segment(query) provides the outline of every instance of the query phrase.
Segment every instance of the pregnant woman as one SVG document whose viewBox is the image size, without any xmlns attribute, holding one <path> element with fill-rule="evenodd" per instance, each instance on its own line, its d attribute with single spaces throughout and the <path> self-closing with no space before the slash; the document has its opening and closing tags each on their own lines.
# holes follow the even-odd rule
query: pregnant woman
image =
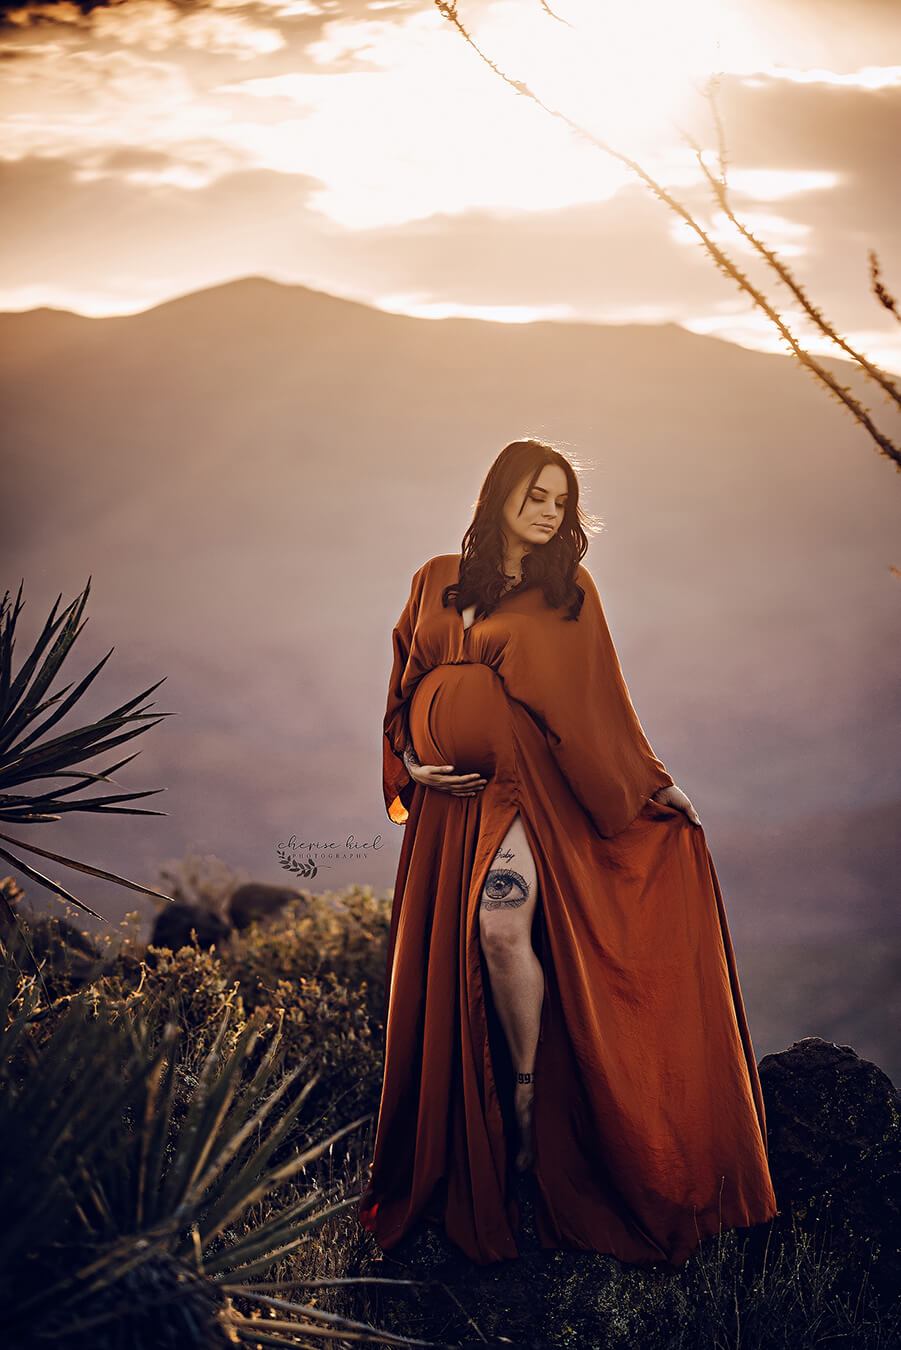
<svg viewBox="0 0 901 1350">
<path fill-rule="evenodd" d="M 461 554 L 436 555 L 417 570 L 393 634 L 393 661 L 384 726 L 383 794 L 390 819 L 404 827 L 388 941 L 384 1074 L 369 1184 L 358 1209 L 360 1221 L 387 1251 L 419 1220 L 436 1221 L 472 1260 L 483 1264 L 517 1257 L 518 1210 L 513 1173 L 530 1170 L 536 1186 L 535 1226 L 541 1245 L 608 1252 L 626 1263 L 679 1266 L 711 1232 L 766 1222 L 778 1212 L 768 1165 L 764 1105 L 720 888 L 698 813 L 650 747 L 629 696 L 595 583 L 580 559 L 587 550 L 574 468 L 552 445 L 527 438 L 502 450 L 485 480 Z"/>
</svg>

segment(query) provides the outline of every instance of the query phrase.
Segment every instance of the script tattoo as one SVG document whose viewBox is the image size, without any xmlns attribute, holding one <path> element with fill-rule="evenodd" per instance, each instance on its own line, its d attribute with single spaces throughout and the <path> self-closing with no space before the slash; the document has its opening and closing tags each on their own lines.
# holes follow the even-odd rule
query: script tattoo
<svg viewBox="0 0 901 1350">
<path fill-rule="evenodd" d="M 512 869 L 502 867 L 498 868 L 492 867 L 484 883 L 482 904 L 485 909 L 515 908 L 524 904 L 529 897 L 529 884 L 522 875 Z"/>
</svg>

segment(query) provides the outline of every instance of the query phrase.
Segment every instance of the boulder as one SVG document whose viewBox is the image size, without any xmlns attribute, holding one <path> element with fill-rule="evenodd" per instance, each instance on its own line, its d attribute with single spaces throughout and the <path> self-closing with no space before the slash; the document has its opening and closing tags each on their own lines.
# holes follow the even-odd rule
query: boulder
<svg viewBox="0 0 901 1350">
<path fill-rule="evenodd" d="M 174 951 L 191 944 L 191 930 L 195 929 L 199 946 L 209 949 L 213 945 L 220 946 L 231 938 L 231 926 L 212 910 L 183 901 L 177 900 L 167 904 L 156 916 L 149 945 L 168 948 Z"/>
<path fill-rule="evenodd" d="M 870 1280 L 883 1295 L 901 1290 L 901 1095 L 880 1067 L 858 1055 L 851 1046 L 834 1044 L 816 1037 L 806 1037 L 780 1052 L 764 1056 L 759 1067 L 767 1118 L 771 1172 L 781 1212 L 776 1224 L 789 1225 L 793 1212 L 796 1223 L 824 1233 L 831 1247 L 846 1258 L 853 1287 L 855 1269 L 870 1268 Z"/>
<path fill-rule="evenodd" d="M 250 882 L 238 886 L 232 894 L 227 907 L 231 922 L 238 931 L 242 931 L 256 921 L 262 921 L 277 914 L 290 902 L 305 898 L 303 893 L 294 889 L 260 882 Z"/>
</svg>

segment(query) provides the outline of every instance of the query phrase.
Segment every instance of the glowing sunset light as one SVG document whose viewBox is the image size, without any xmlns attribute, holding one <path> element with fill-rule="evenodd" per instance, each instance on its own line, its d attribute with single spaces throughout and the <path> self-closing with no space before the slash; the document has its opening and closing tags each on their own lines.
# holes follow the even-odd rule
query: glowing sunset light
<svg viewBox="0 0 901 1350">
<path fill-rule="evenodd" d="M 817 83 L 863 89 L 879 89 L 901 85 L 901 66 L 869 66 L 853 72 L 839 73 L 823 68 L 798 69 L 774 65 L 764 72 L 771 75 L 797 83 Z"/>
<path fill-rule="evenodd" d="M 732 192 L 760 200 L 773 201 L 795 197 L 802 193 L 834 188 L 840 183 L 840 175 L 834 172 L 819 170 L 803 170 L 751 169 L 731 168 L 728 175 Z M 708 155 L 708 163 L 712 165 L 714 160 Z"/>
<path fill-rule="evenodd" d="M 375 307 L 387 312 L 428 319 L 468 318 L 501 323 L 528 323 L 545 320 L 578 320 L 578 314 L 572 305 L 480 305 L 457 302 L 430 302 L 401 294 L 381 296 L 373 303 Z"/>
<path fill-rule="evenodd" d="M 532 9 L 509 3 L 492 4 L 472 31 L 475 42 L 511 77 L 524 80 L 541 99 L 629 154 L 658 147 L 661 133 L 672 133 L 671 120 L 682 115 L 694 100 L 704 79 L 716 70 L 746 71 L 765 59 L 764 49 L 757 41 L 753 13 L 735 0 L 695 0 L 674 7 L 668 0 L 647 0 L 635 6 L 598 5 L 592 1 L 556 9 L 573 27 L 554 22 L 537 5 Z"/>
</svg>

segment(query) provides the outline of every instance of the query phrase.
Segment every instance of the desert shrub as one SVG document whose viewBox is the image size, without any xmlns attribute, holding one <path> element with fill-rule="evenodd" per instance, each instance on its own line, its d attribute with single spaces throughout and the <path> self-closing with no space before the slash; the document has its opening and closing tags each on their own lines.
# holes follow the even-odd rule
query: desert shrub
<svg viewBox="0 0 901 1350">
<path fill-rule="evenodd" d="M 305 896 L 289 904 L 278 914 L 264 924 L 253 924 L 223 959 L 234 966 L 247 1004 L 254 1007 L 275 979 L 296 980 L 304 976 L 319 979 L 332 973 L 340 983 L 363 994 L 365 1005 L 374 1023 L 381 1023 L 385 990 L 386 947 L 392 901 L 376 895 L 370 886 L 354 885 L 342 891 Z"/>
<path fill-rule="evenodd" d="M 188 1081 L 209 1050 L 226 1007 L 232 1011 L 224 1047 L 232 1050 L 250 1015 L 259 1015 L 267 1027 L 279 1027 L 288 1068 L 301 1064 L 319 1075 L 304 1117 L 310 1127 L 330 1131 L 349 1116 L 365 1115 L 377 1108 L 381 1074 L 381 1022 L 373 1012 L 369 973 L 384 991 L 384 959 L 390 903 L 377 898 L 370 887 L 353 887 L 343 894 L 306 897 L 263 924 L 256 923 L 234 938 L 223 951 L 202 949 L 195 942 L 174 952 L 165 947 L 141 947 L 135 914 L 123 922 L 123 932 L 91 938 L 98 953 L 98 973 L 83 993 L 90 1007 L 112 1019 L 140 1017 L 150 1046 L 157 1044 L 167 1023 L 175 1023 L 183 1037 L 183 1071 Z M 81 976 L 76 965 L 77 948 L 65 942 L 54 952 L 53 998 L 70 998 L 80 987 Z M 297 1146 L 303 1137 L 299 1123 L 284 1147 Z M 344 1147 L 357 1150 L 360 1141 L 354 1136 Z"/>
</svg>

